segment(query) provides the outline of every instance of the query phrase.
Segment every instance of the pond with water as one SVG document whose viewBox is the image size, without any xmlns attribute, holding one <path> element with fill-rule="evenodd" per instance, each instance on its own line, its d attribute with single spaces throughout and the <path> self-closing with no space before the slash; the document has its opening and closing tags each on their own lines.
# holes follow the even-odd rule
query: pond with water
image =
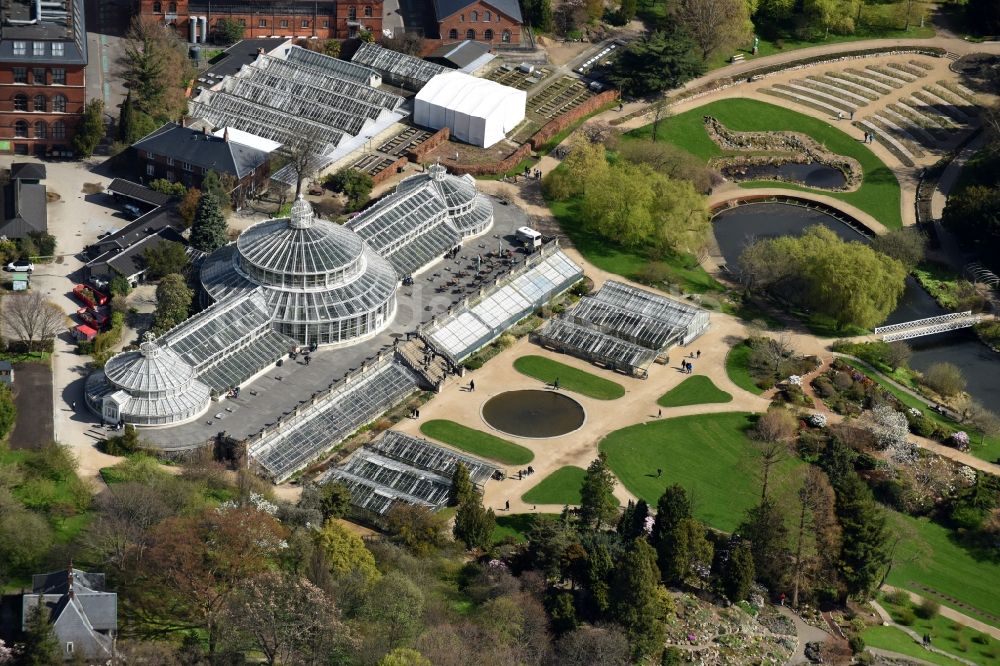
<svg viewBox="0 0 1000 666">
<path fill-rule="evenodd" d="M 534 390 L 507 391 L 491 398 L 482 407 L 482 417 L 492 427 L 502 432 L 521 437 L 532 438 L 546 438 L 560 436 L 576 430 L 582 426 L 586 417 L 584 409 L 576 400 L 556 391 Z"/>
<path fill-rule="evenodd" d="M 742 250 L 750 240 L 788 235 L 799 235 L 804 228 L 817 224 L 827 227 L 844 240 L 867 241 L 865 236 L 831 216 L 819 211 L 785 203 L 768 203 L 739 206 L 722 211 L 713 219 L 713 228 L 721 253 L 728 263 L 735 265 Z M 1000 410 L 1000 356 L 981 343 L 971 330 L 967 329 L 907 340 L 913 351 L 909 366 L 921 372 L 935 362 L 951 362 L 961 369 L 967 381 L 967 392 L 992 410 Z M 889 324 L 936 316 L 946 312 L 911 278 L 907 278 L 906 288 L 895 310 L 890 314 L 885 323 Z"/>
<path fill-rule="evenodd" d="M 724 166 L 721 170 L 724 177 L 736 181 L 773 180 L 796 183 L 815 188 L 837 190 L 845 187 L 847 181 L 843 172 L 833 167 L 820 163 L 798 163 L 735 165 Z"/>
</svg>

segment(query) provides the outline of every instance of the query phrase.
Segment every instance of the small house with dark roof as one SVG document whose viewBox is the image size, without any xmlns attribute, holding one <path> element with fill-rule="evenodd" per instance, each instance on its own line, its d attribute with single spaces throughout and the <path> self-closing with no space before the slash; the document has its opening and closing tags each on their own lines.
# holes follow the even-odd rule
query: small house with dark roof
<svg viewBox="0 0 1000 666">
<path fill-rule="evenodd" d="M 438 27 L 439 39 L 446 44 L 467 40 L 478 41 L 499 46 L 517 46 L 522 44 L 522 30 L 523 18 L 518 0 L 433 0 L 434 13 Z"/>
<path fill-rule="evenodd" d="M 105 574 L 86 572 L 73 568 L 71 563 L 67 569 L 33 576 L 31 593 L 22 596 L 22 630 L 26 629 L 27 621 L 33 609 L 41 604 L 48 612 L 48 620 L 58 641 L 64 660 L 82 659 L 105 662 L 114 658 L 117 629 L 117 594 L 105 591 Z"/>
<path fill-rule="evenodd" d="M 45 185 L 39 182 L 45 178 L 45 165 L 30 163 L 12 163 L 9 182 L 0 187 L 0 210 L 4 216 L 0 224 L 0 235 L 9 238 L 24 238 L 30 235 L 47 233 L 47 202 Z"/>
<path fill-rule="evenodd" d="M 214 136 L 204 129 L 198 130 L 174 123 L 167 123 L 132 145 L 145 181 L 163 178 L 170 181 L 200 188 L 206 174 L 212 170 L 225 179 L 230 178 L 235 184 L 230 194 L 235 208 L 241 208 L 247 198 L 266 188 L 270 172 L 270 155 L 263 150 L 231 140 L 225 131 L 222 136 Z"/>
<path fill-rule="evenodd" d="M 456 44 L 452 43 L 443 45 L 432 52 L 427 59 L 438 64 L 473 75 L 496 57 L 490 53 L 490 45 L 482 42 L 466 40 Z"/>
</svg>

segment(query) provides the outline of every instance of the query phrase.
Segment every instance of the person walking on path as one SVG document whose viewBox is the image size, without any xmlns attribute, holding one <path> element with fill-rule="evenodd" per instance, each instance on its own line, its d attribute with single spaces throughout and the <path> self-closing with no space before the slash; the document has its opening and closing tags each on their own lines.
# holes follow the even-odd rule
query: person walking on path
<svg viewBox="0 0 1000 666">
<path fill-rule="evenodd" d="M 510 510 L 510 504 L 509 500 L 506 500 L 505 503 L 505 510 L 508 511 Z"/>
<path fill-rule="evenodd" d="M 470 380 L 469 388 L 470 392 L 474 392 L 475 390 L 475 385 L 474 380 Z"/>
<path fill-rule="evenodd" d="M 696 358 L 700 358 L 701 353 L 700 350 L 697 350 L 696 354 Z"/>
<path fill-rule="evenodd" d="M 556 377 L 553 383 L 554 390 L 558 391 L 560 387 L 560 382 L 558 377 Z"/>
<path fill-rule="evenodd" d="M 662 476 L 663 471 L 662 468 L 657 468 L 657 478 L 661 478 Z"/>
</svg>

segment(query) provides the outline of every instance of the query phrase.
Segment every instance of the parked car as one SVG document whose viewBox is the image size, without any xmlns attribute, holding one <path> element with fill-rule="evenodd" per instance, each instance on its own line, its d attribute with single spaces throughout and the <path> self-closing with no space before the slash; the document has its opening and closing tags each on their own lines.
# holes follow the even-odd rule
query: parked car
<svg viewBox="0 0 1000 666">
<path fill-rule="evenodd" d="M 19 259 L 6 264 L 6 270 L 12 272 L 33 272 L 34 266 L 30 260 L 23 259 Z"/>
</svg>

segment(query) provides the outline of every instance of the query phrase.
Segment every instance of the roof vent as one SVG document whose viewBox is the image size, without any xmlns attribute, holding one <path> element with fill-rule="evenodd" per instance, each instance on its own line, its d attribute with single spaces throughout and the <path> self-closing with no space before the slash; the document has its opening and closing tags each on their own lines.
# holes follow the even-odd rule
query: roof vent
<svg viewBox="0 0 1000 666">
<path fill-rule="evenodd" d="M 143 340 L 139 346 L 140 352 L 144 358 L 155 358 L 161 354 L 161 348 L 155 343 L 156 335 L 150 331 L 147 331 L 143 336 Z"/>
<path fill-rule="evenodd" d="M 314 219 L 314 215 L 312 207 L 310 203 L 304 199 L 303 195 L 300 194 L 291 207 L 289 226 L 294 229 L 306 229 L 311 227 Z"/>
</svg>

